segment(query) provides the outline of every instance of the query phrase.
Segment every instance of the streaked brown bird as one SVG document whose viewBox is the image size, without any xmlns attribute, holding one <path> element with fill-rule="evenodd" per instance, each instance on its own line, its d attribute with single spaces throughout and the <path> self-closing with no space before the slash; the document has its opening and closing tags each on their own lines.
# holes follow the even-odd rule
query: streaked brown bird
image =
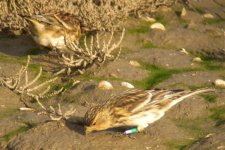
<svg viewBox="0 0 225 150">
<path fill-rule="evenodd" d="M 53 48 L 64 51 L 69 49 L 68 48 L 65 40 L 69 40 L 73 42 L 78 43 L 81 35 L 81 31 L 80 22 L 73 17 L 68 14 L 58 15 L 60 14 L 53 14 L 49 15 L 35 15 L 26 19 L 29 23 L 29 29 L 33 38 L 36 43 L 42 46 L 53 49 Z"/>
<path fill-rule="evenodd" d="M 204 89 L 200 89 L 192 91 L 188 90 L 138 90 L 130 91 L 110 99 L 103 104 L 90 108 L 86 113 L 84 119 L 86 130 L 86 134 L 95 131 L 105 130 L 109 128 L 119 127 L 124 126 L 136 126 L 139 132 L 143 131 L 148 125 L 153 123 L 163 117 L 168 110 L 178 103 L 187 98 L 194 95 L 207 92 L 214 91 L 213 89 L 205 88 Z"/>
</svg>

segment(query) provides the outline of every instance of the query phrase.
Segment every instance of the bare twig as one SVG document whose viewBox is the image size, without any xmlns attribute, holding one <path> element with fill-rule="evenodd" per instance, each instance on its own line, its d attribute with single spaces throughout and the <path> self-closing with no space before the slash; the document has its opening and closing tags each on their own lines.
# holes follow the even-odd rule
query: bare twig
<svg viewBox="0 0 225 150">
<path fill-rule="evenodd" d="M 40 101 L 40 99 L 47 98 L 57 95 L 65 90 L 63 87 L 58 90 L 53 90 L 51 93 L 51 86 L 48 84 L 55 82 L 57 79 L 57 77 L 47 80 L 39 84 L 37 84 L 37 83 L 40 78 L 42 74 L 42 70 L 41 66 L 38 74 L 37 74 L 35 78 L 30 80 L 28 74 L 28 68 L 30 61 L 30 56 L 28 56 L 27 62 L 25 66 L 22 66 L 19 72 L 16 76 L 7 78 L 1 77 L 0 76 L 0 81 L 1 85 L 6 87 L 13 91 L 22 97 L 20 97 L 20 100 L 25 104 L 26 108 L 23 107 L 19 109 L 22 111 L 32 111 L 36 109 L 29 107 L 27 103 L 23 98 L 25 95 L 33 98 L 44 112 L 49 116 L 50 120 L 56 121 L 65 120 L 69 118 L 76 110 L 77 109 L 71 108 L 64 112 L 61 110 L 61 106 L 59 103 L 57 109 L 51 106 L 47 107 Z M 72 86 L 74 86 L 80 82 L 76 80 L 77 81 L 73 81 Z"/>
<path fill-rule="evenodd" d="M 20 100 L 27 106 L 28 106 L 24 100 L 24 96 L 26 96 L 34 98 L 46 98 L 54 96 L 60 93 L 65 89 L 63 88 L 58 89 L 60 90 L 55 90 L 51 92 L 50 91 L 51 87 L 48 85 L 56 81 L 59 78 L 55 77 L 54 78 L 44 81 L 44 82 L 39 84 L 37 83 L 40 78 L 42 74 L 42 68 L 41 66 L 39 72 L 36 76 L 36 77 L 30 80 L 28 74 L 28 66 L 30 62 L 30 56 L 28 56 L 27 62 L 25 66 L 22 66 L 18 74 L 12 77 L 0 77 L 0 84 L 8 88 L 16 93 L 21 96 Z M 44 90 L 42 89 L 47 86 Z M 41 91 L 43 92 L 38 92 Z"/>
<path fill-rule="evenodd" d="M 0 3 L 0 29 L 7 28 L 11 30 L 23 30 L 27 25 L 25 20 L 20 16 L 28 16 L 49 14 L 51 13 L 70 14 L 76 16 L 79 20 L 83 26 L 90 30 L 111 31 L 112 29 L 119 28 L 125 19 L 130 15 L 134 15 L 138 16 L 144 14 L 148 14 L 152 12 L 156 11 L 159 6 L 169 6 L 174 5 L 177 0 L 71 0 L 10 0 L 2 0 Z M 75 18 L 70 18 L 71 21 Z M 179 1 L 185 1 L 181 0 Z"/>
<path fill-rule="evenodd" d="M 76 43 L 70 41 L 66 41 L 68 46 L 72 52 L 72 53 L 68 54 L 62 53 L 60 52 L 58 56 L 59 63 L 64 67 L 59 71 L 55 74 L 57 75 L 61 73 L 65 73 L 66 71 L 67 75 L 68 75 L 76 73 L 80 74 L 84 73 L 86 69 L 95 64 L 97 65 L 102 64 L 107 60 L 114 60 L 119 57 L 119 55 L 121 50 L 120 48 L 118 54 L 114 56 L 112 53 L 115 50 L 119 48 L 122 41 L 124 37 L 125 32 L 125 28 L 123 30 L 120 37 L 118 42 L 114 43 L 111 41 L 113 41 L 114 33 L 112 30 L 111 35 L 108 40 L 104 40 L 107 38 L 105 38 L 100 41 L 99 38 L 99 34 L 97 33 L 95 37 L 91 37 L 89 46 L 88 47 L 86 36 L 84 39 L 84 48 L 79 47 Z M 76 70 L 73 73 L 72 70 Z"/>
<path fill-rule="evenodd" d="M 58 107 L 56 110 L 54 107 L 50 106 L 48 107 L 44 106 L 44 104 L 40 101 L 38 97 L 36 97 L 35 100 L 36 100 L 38 104 L 42 109 L 45 113 L 46 114 L 49 116 L 50 120 L 55 121 L 66 120 L 72 115 L 75 113 L 76 109 L 71 107 L 70 109 L 64 112 L 61 110 L 61 106 L 58 102 Z"/>
</svg>

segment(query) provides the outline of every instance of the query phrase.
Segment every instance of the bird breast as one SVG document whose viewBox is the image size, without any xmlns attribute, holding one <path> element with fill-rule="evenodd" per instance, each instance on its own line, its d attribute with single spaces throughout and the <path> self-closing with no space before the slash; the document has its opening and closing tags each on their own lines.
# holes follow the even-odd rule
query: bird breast
<svg viewBox="0 0 225 150">
<path fill-rule="evenodd" d="M 50 35 L 45 35 L 47 36 L 43 36 L 39 37 L 41 36 L 37 37 L 39 36 L 34 36 L 34 40 L 41 45 L 46 47 L 55 48 L 62 50 L 62 49 L 66 49 L 66 46 L 64 36 L 54 37 L 53 37 Z"/>
<path fill-rule="evenodd" d="M 133 115 L 129 117 L 129 124 L 131 125 L 146 124 L 150 124 L 160 119 L 160 118 L 164 116 L 165 112 L 164 111 L 154 110 L 155 109 L 143 112 L 138 113 Z"/>
</svg>

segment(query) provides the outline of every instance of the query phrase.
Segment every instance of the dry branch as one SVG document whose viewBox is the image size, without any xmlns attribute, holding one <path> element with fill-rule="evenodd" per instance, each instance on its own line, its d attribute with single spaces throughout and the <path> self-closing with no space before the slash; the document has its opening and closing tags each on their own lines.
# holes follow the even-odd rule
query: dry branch
<svg viewBox="0 0 225 150">
<path fill-rule="evenodd" d="M 76 109 L 73 108 L 73 107 L 68 110 L 64 112 L 62 111 L 61 106 L 58 102 L 58 107 L 56 110 L 54 107 L 50 106 L 48 108 L 42 103 L 41 102 L 38 97 L 36 98 L 35 99 L 40 107 L 41 107 L 45 114 L 47 114 L 49 116 L 50 120 L 55 121 L 66 120 L 72 115 L 75 113 Z"/>
<path fill-rule="evenodd" d="M 37 83 L 40 78 L 42 74 L 42 68 L 41 66 L 39 72 L 34 79 L 29 79 L 28 72 L 28 66 L 30 62 L 30 56 L 28 56 L 27 62 L 25 66 L 22 66 L 20 70 L 15 76 L 11 77 L 0 77 L 0 84 L 8 88 L 13 91 L 17 94 L 21 96 L 20 100 L 27 106 L 28 106 L 24 99 L 24 96 L 32 97 L 33 98 L 37 98 L 41 99 L 51 97 L 56 95 L 60 93 L 65 89 L 63 88 L 58 89 L 60 90 L 55 90 L 51 92 L 50 93 L 51 87 L 52 86 L 48 85 L 56 81 L 57 79 L 57 77 L 50 79 L 38 84 L 39 83 Z"/>
<path fill-rule="evenodd" d="M 179 0 L 2 0 L 0 3 L 0 29 L 4 29 L 7 28 L 11 30 L 23 30 L 26 26 L 26 21 L 20 16 L 25 16 L 42 15 L 51 13 L 58 14 L 56 13 L 70 14 L 74 16 L 80 20 L 81 24 L 88 28 L 92 30 L 110 30 L 119 27 L 123 22 L 129 15 L 139 15 L 145 13 L 149 13 L 153 12 L 160 6 L 167 6 L 169 7 Z"/>
<path fill-rule="evenodd" d="M 56 110 L 55 108 L 51 106 L 47 107 L 40 101 L 40 99 L 47 98 L 57 95 L 65 90 L 63 87 L 58 90 L 54 90 L 52 91 L 50 84 L 56 81 L 57 77 L 47 80 L 39 84 L 37 83 L 39 80 L 42 74 L 42 70 L 41 66 L 39 72 L 33 79 L 29 79 L 28 72 L 28 68 L 30 61 L 30 56 L 28 56 L 27 62 L 25 66 L 22 66 L 18 74 L 13 77 L 7 77 L 9 78 L 4 77 L 0 77 L 0 81 L 1 85 L 11 90 L 17 94 L 20 95 L 20 100 L 24 103 L 27 108 L 20 108 L 20 110 L 24 110 L 29 111 L 34 109 L 30 107 L 24 99 L 24 96 L 27 96 L 33 98 L 44 112 L 46 114 L 49 116 L 50 120 L 56 121 L 65 120 L 69 118 L 76 110 L 74 108 L 70 108 L 70 109 L 64 112 L 61 110 L 61 106 L 58 102 L 58 107 Z M 79 83 L 79 81 L 73 81 L 72 87 L 73 86 Z"/>
<path fill-rule="evenodd" d="M 119 48 L 122 41 L 124 37 L 125 32 L 124 28 L 119 39 L 117 43 L 113 43 L 114 32 L 112 31 L 110 36 L 108 40 L 104 40 L 107 38 L 105 36 L 104 39 L 100 40 L 99 38 L 99 34 L 97 33 L 95 37 L 91 37 L 89 46 L 88 47 L 86 36 L 84 39 L 84 48 L 82 48 L 75 43 L 67 40 L 67 44 L 71 52 L 70 54 L 66 54 L 61 52 L 58 53 L 59 55 L 58 59 L 60 64 L 62 65 L 62 69 L 55 74 L 57 75 L 61 73 L 67 73 L 67 75 L 74 74 L 81 74 L 85 72 L 85 70 L 94 65 L 100 65 L 104 63 L 108 60 L 114 60 L 119 57 L 121 49 L 121 47 L 117 55 L 113 55 L 112 52 Z M 72 71 L 74 70 L 75 72 Z"/>
</svg>

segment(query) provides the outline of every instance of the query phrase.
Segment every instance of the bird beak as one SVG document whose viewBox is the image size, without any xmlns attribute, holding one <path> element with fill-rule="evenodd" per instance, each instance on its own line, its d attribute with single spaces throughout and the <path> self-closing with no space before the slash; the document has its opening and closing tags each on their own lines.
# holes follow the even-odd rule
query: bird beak
<svg viewBox="0 0 225 150">
<path fill-rule="evenodd" d="M 94 131 L 91 127 L 86 127 L 85 133 L 87 134 L 85 135 L 89 134 Z"/>
<path fill-rule="evenodd" d="M 25 17 L 23 18 L 30 24 L 37 25 L 38 23 L 38 22 L 31 18 Z"/>
</svg>

